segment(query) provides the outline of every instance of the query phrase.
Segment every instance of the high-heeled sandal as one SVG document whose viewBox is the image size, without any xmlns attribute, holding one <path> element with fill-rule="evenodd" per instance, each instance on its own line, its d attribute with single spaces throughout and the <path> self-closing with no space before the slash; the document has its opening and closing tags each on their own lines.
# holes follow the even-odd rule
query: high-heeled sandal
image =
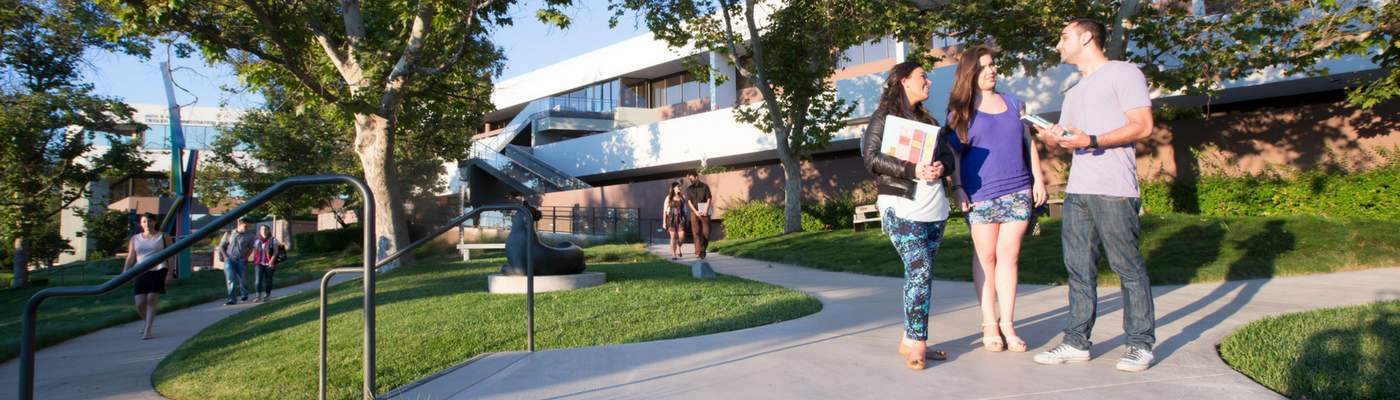
<svg viewBox="0 0 1400 400">
<path fill-rule="evenodd" d="M 995 336 L 987 336 L 984 329 L 989 326 L 998 326 L 998 323 L 982 323 L 981 326 L 984 330 L 983 336 L 981 340 L 983 348 L 988 351 L 995 352 L 1000 352 L 1006 350 L 1006 344 L 999 333 Z"/>
<path fill-rule="evenodd" d="M 1007 350 L 1014 352 L 1026 352 L 1028 348 L 1026 342 L 1019 337 L 1020 336 L 1005 336 L 1006 346 Z M 1013 323 L 1009 322 L 1002 322 L 997 324 L 1003 332 L 1007 330 L 1006 327 L 1014 327 Z"/>
</svg>

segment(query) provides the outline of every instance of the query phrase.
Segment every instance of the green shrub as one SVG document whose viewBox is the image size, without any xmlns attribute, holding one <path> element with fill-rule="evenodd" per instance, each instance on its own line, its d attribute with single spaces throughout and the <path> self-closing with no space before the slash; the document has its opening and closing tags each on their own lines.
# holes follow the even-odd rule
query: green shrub
<svg viewBox="0 0 1400 400">
<path fill-rule="evenodd" d="M 745 239 L 777 235 L 783 233 L 784 216 L 782 207 L 774 204 L 755 200 L 732 207 L 726 208 L 723 222 L 726 239 Z M 810 213 L 804 211 L 801 215 L 803 231 L 817 231 L 826 229 L 822 222 Z"/>
<path fill-rule="evenodd" d="M 298 234 L 293 236 L 293 249 L 301 254 L 332 252 L 340 251 L 349 248 L 359 249 L 361 245 L 363 232 L 358 224 L 352 224 L 343 228 Z"/>
<path fill-rule="evenodd" d="M 1379 168 L 1358 172 L 1318 170 L 1299 171 L 1286 178 L 1268 175 L 1256 175 L 1233 177 L 1213 175 L 1200 177 L 1194 181 L 1160 182 L 1145 183 L 1142 187 L 1144 205 L 1149 212 L 1172 212 L 1195 213 L 1211 216 L 1264 216 L 1305 215 L 1395 220 L 1400 220 L 1400 163 L 1391 163 Z"/>
<path fill-rule="evenodd" d="M 131 231 L 133 222 L 129 213 L 125 211 L 104 210 L 89 214 L 83 215 L 84 225 L 84 236 L 92 241 L 89 251 L 101 251 L 108 255 L 126 251 L 127 243 L 130 236 L 135 233 Z"/>
<path fill-rule="evenodd" d="M 805 202 L 803 206 L 804 212 L 813 215 L 827 230 L 848 229 L 852 227 L 853 218 L 857 205 L 855 199 L 847 193 L 832 197 L 820 202 L 814 200 Z"/>
</svg>

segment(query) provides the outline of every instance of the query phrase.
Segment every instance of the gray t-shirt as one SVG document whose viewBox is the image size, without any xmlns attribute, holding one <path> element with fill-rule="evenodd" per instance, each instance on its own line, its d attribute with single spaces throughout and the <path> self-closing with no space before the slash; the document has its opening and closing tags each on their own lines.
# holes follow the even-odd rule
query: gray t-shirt
<svg viewBox="0 0 1400 400">
<path fill-rule="evenodd" d="M 1130 63 L 1112 60 L 1084 78 L 1066 93 L 1059 122 L 1062 126 L 1078 128 L 1090 135 L 1101 135 L 1121 127 L 1128 122 L 1125 113 L 1130 110 L 1151 105 L 1146 79 L 1138 67 Z M 1133 143 L 1119 146 L 1097 149 L 1081 148 L 1074 151 L 1066 193 L 1103 195 L 1136 198 L 1140 196 L 1136 172 L 1136 161 Z"/>
<path fill-rule="evenodd" d="M 240 233 L 236 231 L 228 231 L 220 245 L 226 260 L 245 260 L 252 249 L 255 237 L 250 229 Z"/>
</svg>

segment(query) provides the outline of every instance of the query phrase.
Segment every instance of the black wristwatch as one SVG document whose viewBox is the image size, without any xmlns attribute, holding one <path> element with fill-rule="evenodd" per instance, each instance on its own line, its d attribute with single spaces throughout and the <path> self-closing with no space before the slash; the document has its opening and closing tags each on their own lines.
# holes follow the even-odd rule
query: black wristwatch
<svg viewBox="0 0 1400 400">
<path fill-rule="evenodd" d="M 1098 144 L 1097 137 L 1094 135 L 1088 135 L 1090 142 L 1088 146 L 1089 148 L 1098 149 Z"/>
</svg>

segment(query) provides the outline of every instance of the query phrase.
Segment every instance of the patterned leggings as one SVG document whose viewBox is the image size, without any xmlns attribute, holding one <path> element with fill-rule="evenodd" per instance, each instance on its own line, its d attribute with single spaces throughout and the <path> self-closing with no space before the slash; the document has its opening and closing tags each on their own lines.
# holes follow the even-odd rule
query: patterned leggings
<svg viewBox="0 0 1400 400">
<path fill-rule="evenodd" d="M 931 300 L 930 292 L 932 267 L 943 236 L 946 221 L 922 222 L 900 219 L 895 214 L 893 208 L 886 208 L 883 218 L 883 227 L 903 261 L 905 268 L 905 280 L 903 295 L 903 303 L 905 315 L 905 335 L 910 339 L 921 341 L 927 340 L 928 332 L 927 324 Z"/>
</svg>

